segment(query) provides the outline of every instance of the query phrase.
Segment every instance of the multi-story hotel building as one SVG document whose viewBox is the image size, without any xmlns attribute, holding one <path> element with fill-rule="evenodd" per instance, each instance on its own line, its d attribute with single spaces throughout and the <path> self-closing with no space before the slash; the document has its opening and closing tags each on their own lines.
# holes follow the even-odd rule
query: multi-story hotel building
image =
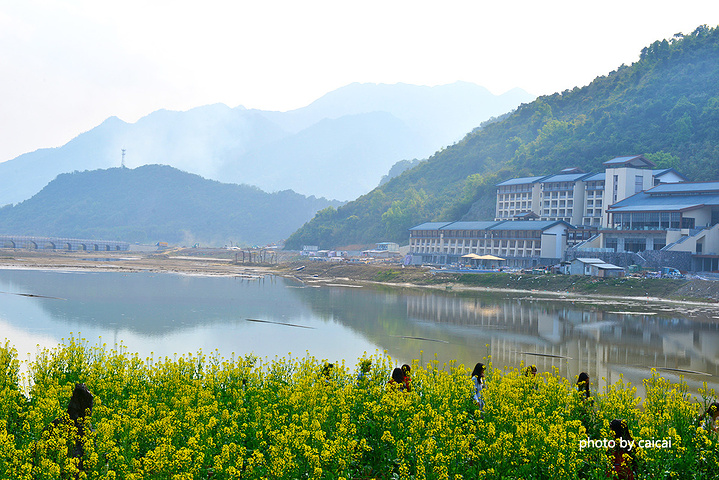
<svg viewBox="0 0 719 480">
<path fill-rule="evenodd" d="M 595 173 L 585 173 L 573 168 L 562 170 L 559 174 L 511 179 L 497 185 L 497 195 L 495 220 L 509 220 L 532 213 L 542 220 L 562 220 L 572 225 L 600 228 L 608 225 L 607 206 L 659 184 L 686 181 L 687 179 L 673 169 L 654 169 L 654 163 L 641 156 L 620 157 L 604 162 L 605 172 Z"/>
<path fill-rule="evenodd" d="M 719 271 L 719 182 L 691 182 L 673 169 L 656 169 L 652 162 L 640 155 L 615 158 L 604 162 L 605 172 L 586 173 L 573 169 L 565 169 L 558 174 L 510 179 L 497 185 L 496 211 L 494 222 L 435 222 L 422 224 L 410 229 L 410 250 L 414 263 L 430 263 L 443 264 L 461 262 L 462 256 L 472 253 L 479 255 L 494 255 L 507 259 L 506 266 L 530 266 L 550 263 L 563 258 L 568 248 L 599 254 L 623 253 L 636 254 L 631 261 L 640 262 L 652 252 L 664 252 L 665 256 L 652 254 L 660 264 L 679 251 L 684 267 L 697 271 Z"/>
<path fill-rule="evenodd" d="M 513 221 L 443 222 L 428 222 L 411 228 L 409 245 L 413 263 L 449 264 L 462 262 L 462 256 L 470 254 L 481 255 L 492 255 L 507 259 L 503 265 L 513 267 L 529 267 L 539 264 L 550 264 L 561 259 L 567 247 L 568 231 L 574 228 L 564 221 L 514 220 Z"/>
</svg>

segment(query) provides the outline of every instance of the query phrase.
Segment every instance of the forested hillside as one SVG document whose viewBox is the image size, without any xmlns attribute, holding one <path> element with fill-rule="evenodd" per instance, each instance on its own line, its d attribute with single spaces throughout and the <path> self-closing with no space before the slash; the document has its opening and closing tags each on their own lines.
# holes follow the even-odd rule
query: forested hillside
<svg viewBox="0 0 719 480">
<path fill-rule="evenodd" d="M 576 166 L 588 171 L 600 171 L 602 162 L 616 156 L 642 154 L 656 162 L 658 167 L 674 167 L 693 180 L 719 180 L 719 29 L 701 26 L 690 35 L 677 35 L 670 40 L 657 41 L 642 50 L 640 60 L 630 66 L 624 65 L 586 86 L 539 98 L 498 121 L 489 123 L 468 134 L 461 142 L 435 153 L 432 157 L 354 201 L 336 209 L 326 208 L 288 239 L 286 248 L 297 248 L 303 244 L 316 244 L 327 247 L 389 240 L 407 244 L 408 228 L 425 221 L 492 219 L 494 212 L 496 183 L 512 177 L 555 173 L 564 167 Z"/>
<path fill-rule="evenodd" d="M 163 165 L 149 165 L 133 169 L 119 168 L 62 174 L 32 198 L 17 205 L 0 208 L 0 234 L 60 236 L 151 243 L 159 241 L 188 245 L 199 243 L 221 246 L 231 242 L 239 244 L 262 244 L 281 241 L 319 210 L 330 205 L 338 206 L 340 202 L 331 202 L 323 198 L 307 197 L 288 190 L 270 194 L 251 186 L 219 183 Z"/>
</svg>

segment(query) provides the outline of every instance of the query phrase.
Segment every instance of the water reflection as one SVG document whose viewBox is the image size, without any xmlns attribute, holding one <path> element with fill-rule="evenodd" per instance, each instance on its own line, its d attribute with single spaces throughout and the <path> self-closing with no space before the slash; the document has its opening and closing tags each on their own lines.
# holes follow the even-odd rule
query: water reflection
<svg viewBox="0 0 719 480">
<path fill-rule="evenodd" d="M 0 270 L 0 334 L 0 340 L 7 338 L 17 347 L 22 357 L 35 351 L 33 341 L 43 347 L 48 345 L 48 337 L 56 342 L 79 332 L 94 345 L 100 337 L 111 346 L 122 342 L 129 352 L 138 352 L 142 358 L 152 355 L 158 357 L 217 350 L 224 356 L 251 353 L 264 357 L 292 354 L 303 356 L 307 350 L 320 358 L 347 358 L 354 361 L 366 351 L 374 353 L 375 347 L 336 321 L 319 319 L 293 295 L 287 295 L 284 281 L 272 276 L 253 281 L 230 277 L 206 277 L 145 273 L 124 274 L 109 272 L 88 273 L 26 270 Z M 279 323 L 294 323 L 315 327 L 311 329 L 290 328 Z M 271 320 L 276 324 L 250 323 L 247 318 Z M 44 297 L 20 296 L 16 293 L 39 295 Z M 52 300 L 43 296 L 59 297 Z"/>
<path fill-rule="evenodd" d="M 439 328 L 453 333 L 455 342 L 488 342 L 494 366 L 517 366 L 522 362 L 536 364 L 542 370 L 549 370 L 553 367 L 559 368 L 561 374 L 572 378 L 584 370 L 594 379 L 605 377 L 607 382 L 615 382 L 622 373 L 626 379 L 639 386 L 652 367 L 690 371 L 704 372 L 712 376 L 685 373 L 685 377 L 692 388 L 701 387 L 703 381 L 709 381 L 715 385 L 719 374 L 719 331 L 716 323 L 691 321 L 687 319 L 657 315 L 657 312 L 615 313 L 596 308 L 549 301 L 488 297 L 466 298 L 429 295 L 407 297 L 408 317 L 429 329 Z M 676 371 L 664 370 L 664 376 L 679 377 Z"/>
<path fill-rule="evenodd" d="M 20 270 L 0 270 L 0 300 L 0 341 L 5 336 L 24 354 L 36 345 L 49 346 L 77 331 L 92 342 L 100 336 L 110 345 L 122 342 L 130 352 L 159 356 L 217 350 L 223 355 L 252 353 L 263 356 L 311 354 L 324 359 L 345 360 L 353 366 L 360 355 L 384 350 L 401 364 L 420 357 L 423 362 L 436 358 L 443 363 L 455 360 L 469 366 L 490 356 L 495 367 L 518 367 L 522 364 L 536 364 L 541 372 L 557 367 L 560 374 L 572 379 L 582 371 L 588 372 L 595 386 L 618 380 L 620 374 L 639 387 L 651 368 L 664 368 L 665 377 L 678 381 L 678 370 L 709 374 L 687 373 L 683 375 L 694 392 L 705 381 L 719 389 L 719 326 L 715 319 L 689 319 L 660 308 L 631 313 L 629 305 L 602 305 L 557 298 L 549 300 L 507 294 L 485 293 L 464 294 L 418 290 L 332 287 L 298 283 L 270 276 L 261 281 L 227 277 L 199 277 L 148 273 L 90 273 Z M 14 295 L 18 293 L 55 297 L 60 299 Z M 285 324 L 313 327 L 296 328 Z"/>
<path fill-rule="evenodd" d="M 398 294 L 368 290 L 361 292 L 338 288 L 297 290 L 297 294 L 319 315 L 330 315 L 363 334 L 401 360 L 422 357 L 426 361 L 435 357 L 443 363 L 454 359 L 469 366 L 490 356 L 494 365 L 501 368 L 536 364 L 541 371 L 551 371 L 555 366 L 562 375 L 572 379 L 585 370 L 596 385 L 603 386 L 618 380 L 621 374 L 639 388 L 639 395 L 643 394 L 642 380 L 649 377 L 651 368 L 658 368 L 665 377 L 678 381 L 681 374 L 694 392 L 705 382 L 717 389 L 719 373 L 719 329 L 716 321 L 696 321 L 668 315 L 664 311 L 614 312 L 616 305 L 601 307 L 558 300 L 543 300 L 499 294 L 477 293 L 470 296 L 415 291 Z"/>
</svg>

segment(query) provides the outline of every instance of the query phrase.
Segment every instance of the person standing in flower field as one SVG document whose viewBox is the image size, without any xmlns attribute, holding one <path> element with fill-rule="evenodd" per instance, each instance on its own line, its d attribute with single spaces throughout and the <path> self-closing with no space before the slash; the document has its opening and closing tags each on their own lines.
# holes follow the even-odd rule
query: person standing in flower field
<svg viewBox="0 0 719 480">
<path fill-rule="evenodd" d="M 610 427 L 614 434 L 615 447 L 609 449 L 607 453 L 610 457 L 611 467 L 609 478 L 616 478 L 622 480 L 635 480 L 634 471 L 636 467 L 636 463 L 633 454 L 632 446 L 634 443 L 625 419 L 615 419 L 610 422 Z"/>
<path fill-rule="evenodd" d="M 368 381 L 368 377 L 371 367 L 371 359 L 363 359 L 360 364 L 360 370 L 357 379 L 358 384 Z"/>
<path fill-rule="evenodd" d="M 480 410 L 482 410 L 484 406 L 484 401 L 483 397 L 482 392 L 485 386 L 485 367 L 483 363 L 477 363 L 474 368 L 471 375 L 474 386 L 474 393 L 473 398 L 479 407 Z"/>
<path fill-rule="evenodd" d="M 709 432 L 719 433 L 719 402 L 713 402 L 706 410 L 704 414 L 700 418 L 700 427 Z"/>
<path fill-rule="evenodd" d="M 408 392 L 412 391 L 411 390 L 411 379 L 410 374 L 411 368 L 408 364 L 404 364 L 401 368 L 402 371 L 404 376 L 403 380 L 404 386 L 404 390 Z"/>
<path fill-rule="evenodd" d="M 578 416 L 583 426 L 588 434 L 594 430 L 595 422 L 593 406 L 593 400 L 590 393 L 589 383 L 590 385 L 589 375 L 585 372 L 581 372 L 578 377 L 577 384 L 577 391 L 581 399 L 579 405 Z"/>
<path fill-rule="evenodd" d="M 331 379 L 332 372 L 334 367 L 334 363 L 326 363 L 323 367 L 321 372 L 325 382 L 329 382 Z"/>
<path fill-rule="evenodd" d="M 585 372 L 581 372 L 578 377 L 577 384 L 577 389 L 579 393 L 585 397 L 585 399 L 591 399 L 590 391 L 589 386 L 589 375 Z"/>
<path fill-rule="evenodd" d="M 391 377 L 390 381 L 388 382 L 388 386 L 395 389 L 402 391 L 405 389 L 404 379 L 405 377 L 404 373 L 401 368 L 394 368 Z"/>
</svg>

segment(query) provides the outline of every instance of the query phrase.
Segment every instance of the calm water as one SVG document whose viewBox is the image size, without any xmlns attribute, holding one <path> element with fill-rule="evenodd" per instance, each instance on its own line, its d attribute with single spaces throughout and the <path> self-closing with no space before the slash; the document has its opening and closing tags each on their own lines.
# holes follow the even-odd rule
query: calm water
<svg viewBox="0 0 719 480">
<path fill-rule="evenodd" d="M 232 277 L 206 277 L 153 273 L 71 272 L 24 270 L 0 270 L 0 340 L 6 337 L 24 358 L 41 347 L 54 347 L 64 338 L 79 334 L 93 345 L 104 342 L 110 346 L 121 343 L 131 352 L 159 357 L 218 350 L 223 356 L 251 353 L 264 357 L 309 354 L 332 361 L 345 360 L 352 368 L 365 351 L 370 354 L 385 351 L 400 363 L 421 358 L 425 362 L 437 357 L 442 363 L 454 360 L 469 366 L 490 356 L 495 367 L 518 367 L 521 363 L 536 364 L 541 372 L 557 367 L 569 379 L 586 370 L 597 385 L 616 381 L 620 374 L 637 386 L 653 367 L 661 368 L 666 378 L 679 379 L 673 369 L 701 372 L 683 374 L 693 392 L 705 381 L 719 390 L 719 328 L 716 313 L 696 311 L 680 315 L 661 306 L 651 309 L 615 303 L 603 305 L 580 300 L 558 299 L 545 300 L 507 294 L 471 294 L 310 285 L 269 276 L 257 281 Z"/>
</svg>

